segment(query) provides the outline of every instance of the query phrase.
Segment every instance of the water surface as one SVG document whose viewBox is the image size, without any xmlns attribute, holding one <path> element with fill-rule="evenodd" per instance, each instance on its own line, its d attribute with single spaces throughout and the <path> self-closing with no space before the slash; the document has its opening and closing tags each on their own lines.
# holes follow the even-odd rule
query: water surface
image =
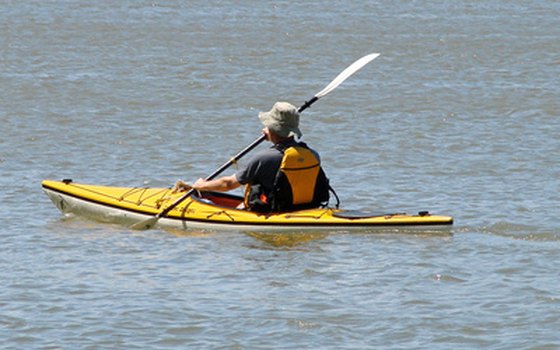
<svg viewBox="0 0 560 350">
<path fill-rule="evenodd" d="M 560 7 L 555 1 L 403 2 L 332 1 L 278 2 L 229 1 L 211 2 L 77 1 L 4 1 L 0 6 L 0 125 L 1 211 L 4 219 L 0 234 L 0 348 L 115 348 L 362 349 L 366 348 L 423 349 L 560 349 L 560 293 L 558 282 L 560 171 L 558 164 L 559 137 Z M 302 115 L 303 139 L 319 151 L 328 174 L 346 209 L 413 212 L 424 210 L 456 217 L 452 235 L 429 234 L 320 232 L 279 237 L 248 232 L 183 232 L 154 230 L 144 232 L 72 218 L 64 218 L 40 191 L 40 180 L 70 178 L 78 182 L 124 186 L 169 186 L 179 178 L 191 181 L 207 175 L 260 135 L 257 113 L 284 99 L 298 106 L 321 89 L 354 60 L 373 51 L 382 55 Z"/>
</svg>

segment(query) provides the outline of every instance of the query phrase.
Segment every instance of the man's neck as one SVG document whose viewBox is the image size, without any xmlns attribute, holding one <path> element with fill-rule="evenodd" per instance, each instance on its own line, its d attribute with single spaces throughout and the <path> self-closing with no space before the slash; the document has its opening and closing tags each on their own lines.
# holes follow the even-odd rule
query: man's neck
<svg viewBox="0 0 560 350">
<path fill-rule="evenodd" d="M 274 135 L 274 136 L 271 141 L 272 141 L 273 144 L 281 144 L 290 143 L 295 141 L 293 136 L 287 137 L 280 137 L 276 135 Z"/>
</svg>

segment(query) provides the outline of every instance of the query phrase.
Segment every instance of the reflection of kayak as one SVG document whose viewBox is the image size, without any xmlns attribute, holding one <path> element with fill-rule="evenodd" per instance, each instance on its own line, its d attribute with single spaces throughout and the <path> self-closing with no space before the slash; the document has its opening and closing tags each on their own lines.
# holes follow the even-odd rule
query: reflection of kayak
<svg viewBox="0 0 560 350">
<path fill-rule="evenodd" d="M 235 208 L 243 199 L 239 196 L 222 193 L 207 192 L 199 195 L 189 197 L 158 221 L 158 227 L 193 229 L 277 231 L 282 230 L 343 230 L 352 229 L 367 230 L 373 228 L 419 228 L 424 230 L 439 229 L 449 229 L 453 222 L 452 217 L 431 215 L 427 212 L 421 212 L 416 215 L 398 213 L 368 214 L 329 208 L 309 209 L 287 213 L 261 214 Z M 58 181 L 44 180 L 42 184 L 43 190 L 58 208 L 64 213 L 73 214 L 105 222 L 132 225 L 156 215 L 185 193 L 172 194 L 169 188 L 133 188 L 98 186 L 74 183 L 70 180 Z"/>
</svg>

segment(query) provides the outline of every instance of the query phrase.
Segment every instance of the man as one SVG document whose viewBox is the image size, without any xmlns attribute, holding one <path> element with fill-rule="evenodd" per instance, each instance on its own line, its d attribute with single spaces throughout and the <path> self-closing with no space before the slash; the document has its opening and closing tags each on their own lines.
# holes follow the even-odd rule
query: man
<svg viewBox="0 0 560 350">
<path fill-rule="evenodd" d="M 264 126 L 262 131 L 268 140 L 273 144 L 270 148 L 258 153 L 242 168 L 238 170 L 235 174 L 208 181 L 200 178 L 191 186 L 198 191 L 229 191 L 237 188 L 241 185 L 247 185 L 245 200 L 245 207 L 252 210 L 264 212 L 269 211 L 287 211 L 303 207 L 318 207 L 328 201 L 328 180 L 320 167 L 319 155 L 304 144 L 296 142 L 295 137 L 301 138 L 302 134 L 299 128 L 299 113 L 296 107 L 286 102 L 277 102 L 269 112 L 259 112 L 259 118 Z M 286 157 L 286 152 L 290 148 L 289 154 L 295 154 L 294 162 L 305 162 L 313 164 L 315 169 L 309 172 L 309 165 L 298 172 L 297 165 L 287 170 L 297 170 L 292 174 L 279 180 L 279 169 L 290 161 Z M 177 182 L 176 189 L 188 189 L 190 186 L 182 182 Z M 299 176 L 299 180 L 292 179 Z"/>
</svg>

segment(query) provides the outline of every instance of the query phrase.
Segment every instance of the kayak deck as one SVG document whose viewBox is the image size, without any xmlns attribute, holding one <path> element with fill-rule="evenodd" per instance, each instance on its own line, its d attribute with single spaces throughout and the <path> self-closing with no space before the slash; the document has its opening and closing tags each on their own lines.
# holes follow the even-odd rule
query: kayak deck
<svg viewBox="0 0 560 350">
<path fill-rule="evenodd" d="M 416 216 L 403 213 L 361 213 L 331 208 L 319 208 L 283 213 L 262 214 L 235 208 L 244 201 L 242 197 L 225 193 L 205 192 L 187 198 L 157 222 L 159 227 L 190 229 L 279 231 L 314 230 L 368 230 L 374 228 L 420 228 L 426 230 L 449 229 L 453 223 L 453 217 L 433 215 L 427 212 L 419 212 Z M 168 188 L 124 187 L 115 187 L 91 185 L 74 183 L 70 180 L 56 181 L 44 180 L 41 185 L 44 191 L 62 213 L 69 213 L 100 221 L 121 224 L 129 226 L 155 216 L 185 193 L 174 193 Z"/>
</svg>

